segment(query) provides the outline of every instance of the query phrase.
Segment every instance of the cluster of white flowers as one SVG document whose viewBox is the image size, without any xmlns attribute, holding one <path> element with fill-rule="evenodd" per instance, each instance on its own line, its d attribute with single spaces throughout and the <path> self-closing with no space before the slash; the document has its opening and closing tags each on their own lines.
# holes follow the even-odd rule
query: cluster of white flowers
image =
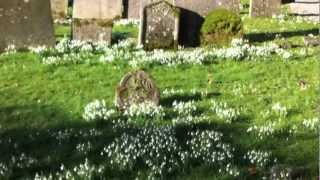
<svg viewBox="0 0 320 180">
<path fill-rule="evenodd" d="M 185 116 L 190 115 L 197 111 L 197 107 L 195 102 L 193 101 L 184 102 L 180 102 L 174 101 L 172 105 L 173 109 L 173 111 L 177 113 L 180 116 Z"/>
<path fill-rule="evenodd" d="M 0 162 L 0 178 L 5 178 L 9 173 L 9 169 L 6 164 Z"/>
<path fill-rule="evenodd" d="M 218 49 L 205 48 L 185 49 L 181 48 L 177 51 L 167 51 L 158 49 L 148 52 L 137 46 L 135 41 L 131 39 L 122 41 L 111 46 L 103 42 L 94 43 L 92 42 L 83 42 L 75 40 L 69 40 L 64 38 L 52 49 L 43 49 L 31 50 L 34 52 L 41 52 L 43 63 L 51 65 L 68 64 L 81 63 L 86 62 L 96 55 L 100 55 L 99 62 L 104 63 L 109 63 L 119 61 L 127 62 L 130 66 L 135 67 L 152 64 L 174 66 L 182 64 L 203 64 L 223 60 L 234 60 L 253 59 L 256 57 L 268 57 L 274 54 L 280 56 L 284 59 L 287 59 L 291 57 L 291 53 L 285 50 L 281 49 L 278 45 L 271 43 L 260 46 L 255 46 L 251 45 L 246 41 L 242 39 L 236 39 L 231 42 L 231 47 Z M 68 54 L 87 54 L 85 55 L 70 55 Z"/>
<path fill-rule="evenodd" d="M 156 128 L 154 127 L 144 128 L 136 135 L 123 134 L 120 138 L 115 139 L 115 141 L 108 146 L 104 148 L 101 153 L 102 157 L 106 155 L 110 160 L 108 161 L 116 168 L 124 170 L 129 170 L 135 168 L 138 164 L 138 162 L 143 163 L 142 166 L 147 166 L 150 171 L 150 177 L 162 177 L 167 174 L 173 173 L 175 171 L 180 168 L 183 163 L 183 156 L 180 155 L 180 151 L 178 142 L 174 135 L 173 129 L 169 126 L 167 127 Z"/>
<path fill-rule="evenodd" d="M 5 48 L 3 56 L 4 55 L 8 55 L 15 54 L 17 52 L 16 47 L 15 45 L 9 45 Z"/>
<path fill-rule="evenodd" d="M 262 139 L 266 137 L 271 136 L 276 132 L 276 128 L 275 128 L 277 124 L 275 123 L 277 122 L 269 122 L 264 125 L 260 126 L 255 125 L 248 128 L 247 131 L 249 133 L 253 133 L 260 139 Z"/>
<path fill-rule="evenodd" d="M 116 21 L 115 20 L 114 25 L 119 26 L 132 26 L 130 25 L 138 26 L 140 24 L 140 20 L 134 19 L 121 19 Z"/>
<path fill-rule="evenodd" d="M 54 24 L 65 25 L 71 25 L 72 21 L 72 19 L 70 18 L 64 18 L 62 19 L 56 19 L 54 20 Z"/>
<path fill-rule="evenodd" d="M 302 123 L 303 126 L 308 129 L 313 130 L 317 130 L 319 129 L 320 121 L 319 123 L 319 118 L 315 117 L 317 118 L 308 119 L 304 119 Z"/>
<path fill-rule="evenodd" d="M 83 115 L 83 118 L 87 121 L 104 120 L 110 120 L 110 118 L 117 112 L 113 109 L 109 109 L 106 105 L 106 103 L 104 100 L 100 101 L 101 100 L 96 100 L 86 105 Z"/>
<path fill-rule="evenodd" d="M 130 105 L 124 112 L 123 114 L 128 117 L 129 117 L 128 121 L 131 122 L 141 118 L 144 119 L 162 119 L 165 115 L 165 113 L 163 107 L 152 102 L 147 101 L 145 102 L 139 103 Z"/>
<path fill-rule="evenodd" d="M 219 118 L 223 120 L 227 123 L 231 123 L 237 119 L 239 117 L 240 113 L 237 109 L 231 108 L 226 104 L 228 103 L 219 102 L 215 102 L 217 101 L 212 100 L 212 105 L 211 109 Z"/>
<path fill-rule="evenodd" d="M 197 130 L 188 134 L 191 138 L 187 143 L 188 146 L 190 146 L 190 158 L 194 159 L 195 161 L 199 161 L 203 162 L 208 165 L 214 167 L 219 168 L 219 172 L 226 172 L 230 174 L 236 176 L 240 174 L 232 168 L 230 166 L 229 162 L 233 157 L 233 153 L 234 149 L 228 144 L 223 143 L 222 140 L 223 134 L 212 130 L 208 130 L 202 131 Z"/>
<path fill-rule="evenodd" d="M 257 166 L 261 168 L 264 168 L 271 160 L 271 153 L 269 152 L 258 150 L 252 150 L 248 152 L 247 152 L 245 156 L 243 157 L 247 160 L 252 164 Z"/>
<path fill-rule="evenodd" d="M 175 89 L 171 88 L 173 89 L 164 89 L 161 94 L 165 96 L 169 96 L 181 94 L 183 94 L 186 92 L 182 89 Z"/>
<path fill-rule="evenodd" d="M 287 110 L 287 108 L 279 103 L 276 103 L 272 105 L 272 109 L 275 113 L 281 117 L 286 117 L 288 113 Z"/>
<path fill-rule="evenodd" d="M 93 147 L 92 148 L 92 143 L 89 141 L 85 142 L 87 143 L 81 143 L 77 144 L 76 148 L 78 152 L 84 154 L 88 154 L 89 152 L 90 151 L 91 151 Z"/>
<path fill-rule="evenodd" d="M 177 117 L 171 120 L 174 125 L 178 125 L 182 124 L 184 125 L 188 124 L 197 123 L 205 120 L 208 118 L 205 116 L 195 116 L 195 112 L 197 111 L 197 107 L 195 101 L 181 102 L 174 101 L 172 105 L 173 109 L 173 112 L 177 113 Z"/>
<path fill-rule="evenodd" d="M 204 115 L 198 116 L 194 116 L 189 114 L 189 115 L 182 116 L 178 116 L 178 117 L 172 119 L 172 120 L 173 125 L 190 125 L 202 122 L 204 122 L 208 121 L 209 117 Z"/>
<path fill-rule="evenodd" d="M 64 179 L 103 179 L 103 172 L 105 171 L 105 167 L 103 166 L 96 166 L 91 163 L 90 163 L 88 159 L 85 159 L 85 161 L 77 166 L 76 166 L 72 168 L 68 169 L 62 164 L 60 167 L 60 172 L 58 172 L 54 174 L 44 175 L 44 173 L 36 173 L 34 179 L 35 180 L 45 180 Z"/>
</svg>

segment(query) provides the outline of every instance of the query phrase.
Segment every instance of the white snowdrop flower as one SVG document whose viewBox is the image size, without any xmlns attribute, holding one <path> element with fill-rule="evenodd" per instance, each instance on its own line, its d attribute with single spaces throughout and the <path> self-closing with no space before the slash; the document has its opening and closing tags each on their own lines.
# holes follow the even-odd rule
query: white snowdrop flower
<svg viewBox="0 0 320 180">
<path fill-rule="evenodd" d="M 319 118 L 313 118 L 309 119 L 304 119 L 302 123 L 303 126 L 308 129 L 313 130 L 318 130 L 320 124 L 319 123 Z"/>
<path fill-rule="evenodd" d="M 110 118 L 117 112 L 113 109 L 108 109 L 104 100 L 100 101 L 98 100 L 96 100 L 86 105 L 83 115 L 83 117 L 86 121 L 103 120 L 110 120 Z"/>
<path fill-rule="evenodd" d="M 279 103 L 276 103 L 272 105 L 272 110 L 276 113 L 281 117 L 286 117 L 288 113 L 287 110 L 287 108 Z"/>
</svg>

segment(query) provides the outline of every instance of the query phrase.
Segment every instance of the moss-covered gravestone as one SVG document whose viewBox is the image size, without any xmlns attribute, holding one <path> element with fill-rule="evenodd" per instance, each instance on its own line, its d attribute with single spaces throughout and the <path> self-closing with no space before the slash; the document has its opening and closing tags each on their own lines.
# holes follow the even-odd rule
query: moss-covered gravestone
<svg viewBox="0 0 320 180">
<path fill-rule="evenodd" d="M 16 49 L 22 49 L 27 48 L 31 46 L 53 46 L 55 43 L 53 23 L 50 6 L 50 0 L 0 0 L 0 51 L 4 50 L 4 49 L 10 45 L 14 45 Z"/>
<path fill-rule="evenodd" d="M 68 0 L 51 0 L 51 3 L 52 15 L 54 19 L 62 19 L 66 18 L 68 9 Z"/>
<path fill-rule="evenodd" d="M 84 41 L 105 42 L 111 43 L 111 39 L 113 22 L 115 19 L 119 19 L 122 15 L 123 5 L 121 0 L 78 0 L 74 1 L 73 14 L 73 39 L 78 40 Z"/>
<path fill-rule="evenodd" d="M 141 19 L 140 32 L 139 42 L 144 45 L 145 49 L 150 50 L 155 49 L 159 49 L 174 48 L 178 46 L 179 20 L 180 16 L 180 10 L 171 4 L 166 1 L 160 1 L 153 3 L 149 4 L 143 8 L 143 15 Z"/>
<path fill-rule="evenodd" d="M 240 3 L 239 0 L 175 0 L 175 5 L 181 9 L 181 13 L 180 28 L 181 29 L 179 37 L 179 44 L 186 46 L 196 46 L 200 45 L 200 29 L 204 21 L 204 17 L 205 17 L 211 12 L 216 9 L 220 8 L 224 8 L 235 12 L 239 12 L 239 7 Z"/>
<path fill-rule="evenodd" d="M 281 0 L 251 0 L 250 3 L 250 16 L 253 17 L 273 17 L 271 16 L 276 15 L 280 14 L 281 6 Z"/>
<path fill-rule="evenodd" d="M 136 71 L 130 72 L 123 77 L 120 83 L 117 88 L 115 101 L 116 105 L 120 110 L 124 110 L 129 107 L 133 104 L 139 104 L 145 102 L 151 102 L 157 105 L 159 104 L 160 97 L 160 93 L 152 77 L 145 72 L 140 70 Z"/>
</svg>

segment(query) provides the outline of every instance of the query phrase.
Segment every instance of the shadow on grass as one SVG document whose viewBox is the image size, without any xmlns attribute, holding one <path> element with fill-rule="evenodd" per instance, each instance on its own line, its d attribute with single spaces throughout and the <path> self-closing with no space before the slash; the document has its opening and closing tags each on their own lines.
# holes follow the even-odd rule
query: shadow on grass
<svg viewBox="0 0 320 180">
<path fill-rule="evenodd" d="M 114 44 L 118 43 L 118 42 L 126 39 L 130 37 L 132 35 L 128 32 L 112 32 L 112 44 Z"/>
<path fill-rule="evenodd" d="M 264 33 L 254 33 L 246 34 L 245 37 L 247 39 L 251 42 L 262 42 L 275 40 L 277 37 L 278 36 L 282 37 L 283 38 L 288 38 L 296 36 L 306 36 L 310 34 L 317 35 L 319 34 L 319 30 L 317 28 L 313 28 L 315 29 L 312 29 L 301 31 L 280 32 Z"/>
<path fill-rule="evenodd" d="M 0 129 L 0 162 L 10 164 L 13 166 L 11 175 L 8 179 L 26 179 L 34 176 L 34 173 L 39 172 L 48 175 L 51 173 L 59 172 L 62 164 L 69 169 L 84 163 L 84 159 L 88 159 L 92 163 L 98 165 L 107 164 L 108 159 L 100 155 L 104 148 L 125 132 L 134 135 L 141 129 L 139 127 L 117 128 L 113 128 L 112 124 L 105 121 L 85 122 L 81 120 L 70 120 L 67 113 L 60 111 L 56 107 L 36 106 L 13 107 L 1 108 L 1 115 L 10 114 L 6 117 L 15 117 L 11 113 L 23 112 L 21 118 L 12 118 L 19 121 L 14 123 L 21 123 L 22 119 L 37 118 L 38 114 L 53 121 L 51 115 L 56 114 L 55 118 L 60 118 L 65 119 L 68 123 L 61 121 L 50 124 L 45 127 L 38 123 L 38 127 L 28 124 L 8 129 Z M 233 162 L 238 166 L 244 168 L 248 167 L 248 163 L 242 159 L 244 154 L 253 148 L 258 147 L 262 149 L 266 149 L 283 147 L 283 141 L 279 141 L 282 136 L 264 140 L 255 142 L 255 138 L 245 132 L 249 125 L 245 123 L 240 123 L 226 124 L 225 123 L 200 123 L 189 125 L 183 125 L 172 127 L 180 145 L 186 149 L 186 141 L 190 139 L 188 134 L 197 130 L 200 131 L 213 130 L 223 133 L 223 137 L 222 142 L 230 144 L 235 149 Z M 137 171 L 119 170 L 107 166 L 103 176 L 107 179 L 133 179 L 136 175 Z M 202 164 L 192 164 L 191 168 L 202 166 Z M 251 178 L 248 174 L 243 173 L 247 180 Z M 13 156 L 16 156 L 15 163 L 12 163 Z M 21 158 L 21 154 L 25 154 L 24 158 Z M 25 164 L 20 167 L 16 164 Z M 140 170 L 137 166 L 135 170 Z M 27 159 L 31 157 L 33 160 Z M 50 113 L 51 109 L 54 112 Z"/>
<path fill-rule="evenodd" d="M 200 101 L 204 99 L 210 99 L 216 97 L 221 96 L 221 93 L 219 92 L 209 92 L 208 94 L 204 95 L 198 92 L 194 93 L 190 93 L 173 94 L 169 96 L 165 97 L 162 97 L 160 100 L 160 105 L 164 106 L 162 107 L 168 107 L 166 108 L 172 107 L 172 105 L 174 101 L 179 102 L 183 102 L 196 101 L 194 102 Z"/>
</svg>

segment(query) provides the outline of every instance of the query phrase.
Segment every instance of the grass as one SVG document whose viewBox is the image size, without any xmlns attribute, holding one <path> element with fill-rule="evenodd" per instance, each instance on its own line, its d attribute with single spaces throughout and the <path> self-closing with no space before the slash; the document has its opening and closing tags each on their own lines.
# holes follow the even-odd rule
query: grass
<svg viewBox="0 0 320 180">
<path fill-rule="evenodd" d="M 103 164 L 104 160 L 97 155 L 105 144 L 109 143 L 119 135 L 111 130 L 109 124 L 98 122 L 85 122 L 82 118 L 83 108 L 94 99 L 105 99 L 109 106 L 113 105 L 115 89 L 124 74 L 132 70 L 128 65 L 106 64 L 89 64 L 71 65 L 55 67 L 42 64 L 38 56 L 25 52 L 20 52 L 13 55 L 5 56 L 0 56 L 0 155 L 0 173 L 1 163 L 12 162 L 12 157 L 17 157 L 16 163 L 11 163 L 11 173 L 7 179 L 24 179 L 33 176 L 35 172 L 49 173 L 58 172 L 62 163 L 67 167 L 71 168 L 80 163 L 86 158 L 97 164 Z M 237 122 L 230 124 L 225 124 L 212 116 L 203 128 L 213 128 L 221 131 L 229 138 L 231 143 L 239 154 L 253 148 L 257 148 L 271 151 L 280 163 L 294 167 L 305 167 L 308 179 L 314 179 L 318 176 L 317 172 L 318 164 L 318 153 L 317 132 L 302 128 L 298 133 L 290 134 L 286 131 L 263 140 L 257 140 L 256 136 L 246 133 L 247 128 L 253 125 L 260 125 L 265 123 L 265 119 L 260 116 L 274 104 L 279 102 L 287 107 L 288 113 L 280 126 L 285 129 L 294 125 L 301 125 L 303 119 L 316 117 L 318 104 L 319 70 L 319 49 L 314 47 L 314 53 L 286 61 L 275 59 L 269 60 L 245 61 L 241 62 L 227 61 L 209 65 L 181 65 L 176 67 L 158 66 L 150 67 L 145 70 L 152 75 L 161 91 L 168 89 L 181 89 L 189 93 L 192 89 L 209 92 L 207 96 L 188 93 L 180 95 L 162 96 L 161 103 L 164 107 L 170 108 L 174 100 L 185 101 L 194 100 L 201 109 L 203 114 L 210 114 L 210 100 L 226 102 L 234 107 L 246 109 Z M 302 37 L 310 33 L 316 34 L 317 25 L 308 23 L 281 23 L 275 20 L 265 19 L 246 19 L 245 24 L 247 37 L 254 43 L 259 43 L 265 41 L 278 41 L 271 35 L 279 33 L 294 43 L 302 46 Z M 218 175 L 209 168 L 201 166 L 192 167 L 189 171 L 179 173 L 173 178 L 182 179 L 232 179 L 228 176 Z M 130 37 L 137 38 L 137 28 L 118 26 L 114 28 L 114 40 Z M 136 176 L 136 172 L 126 171 L 114 171 L 107 168 L 104 178 L 111 179 L 132 179 Z M 260 179 L 264 172 L 253 175 L 248 172 L 249 165 L 242 161 L 238 162 L 242 173 L 239 179 Z M 93 147 L 89 153 L 80 153 L 75 150 L 77 145 L 90 141 Z M 56 26 L 56 36 L 59 38 L 70 34 L 70 27 Z M 309 88 L 302 91 L 298 84 L 301 80 L 305 81 Z M 34 164 L 28 159 L 21 158 L 22 153 L 37 160 Z M 93 128 L 100 134 L 88 136 Z M 59 135 L 63 134 L 65 138 L 59 139 Z M 239 92 L 234 91 L 240 88 Z"/>
</svg>

